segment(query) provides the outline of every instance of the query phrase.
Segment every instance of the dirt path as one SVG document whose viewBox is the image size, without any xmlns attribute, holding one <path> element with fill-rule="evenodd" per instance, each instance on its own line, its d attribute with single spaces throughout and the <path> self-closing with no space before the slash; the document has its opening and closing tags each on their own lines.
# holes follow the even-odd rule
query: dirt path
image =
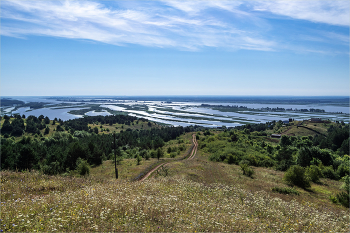
<svg viewBox="0 0 350 233">
<path fill-rule="evenodd" d="M 143 181 L 149 177 L 150 175 L 161 167 L 170 163 L 163 163 L 159 165 L 154 168 L 145 175 L 140 181 Z"/>
<path fill-rule="evenodd" d="M 188 160 L 192 160 L 195 156 L 197 151 L 198 145 L 197 141 L 196 140 L 196 135 L 194 134 L 192 135 L 193 143 L 194 147 L 193 148 L 190 155 L 187 159 Z M 165 162 L 157 166 L 150 171 L 139 181 L 143 181 L 149 177 L 152 173 L 156 171 L 163 166 L 164 166 L 170 163 L 171 162 Z"/>
<path fill-rule="evenodd" d="M 188 159 L 193 159 L 195 156 L 197 151 L 198 145 L 197 141 L 196 140 L 196 136 L 195 134 L 191 135 L 193 136 L 193 142 L 194 146 L 192 150 L 191 154 Z"/>
</svg>

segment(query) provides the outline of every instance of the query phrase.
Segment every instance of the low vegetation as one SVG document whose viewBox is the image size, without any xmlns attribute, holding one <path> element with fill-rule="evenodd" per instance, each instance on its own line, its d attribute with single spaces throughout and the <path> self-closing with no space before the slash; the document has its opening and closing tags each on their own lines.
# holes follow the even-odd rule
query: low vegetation
<svg viewBox="0 0 350 233">
<path fill-rule="evenodd" d="M 180 231 L 231 231 L 308 231 L 312 232 L 331 231 L 342 232 L 347 230 L 349 226 L 349 213 L 345 210 L 338 210 L 320 209 L 308 202 L 300 203 L 294 200 L 290 201 L 285 201 L 264 191 L 253 192 L 233 185 L 215 184 L 207 185 L 179 177 L 166 177 L 137 182 L 98 180 L 82 178 L 48 177 L 34 172 L 29 173 L 2 172 L 2 188 L 11 191 L 11 196 L 2 199 L 1 206 L 1 230 L 14 232 L 25 231 L 40 231 L 44 232 L 61 231 Z M 41 193 L 37 190 L 44 190 L 49 186 L 50 193 Z"/>
<path fill-rule="evenodd" d="M 239 163 L 239 164 L 242 170 L 244 176 L 245 175 L 249 177 L 252 177 L 254 173 L 254 171 L 249 165 L 249 161 L 243 160 Z"/>
<path fill-rule="evenodd" d="M 296 190 L 294 188 L 286 187 L 273 187 L 272 190 L 273 192 L 277 192 L 283 194 L 289 194 L 300 195 L 300 193 Z"/>
<path fill-rule="evenodd" d="M 2 135 L 1 142 L 2 167 L 1 176 L 1 214 L 0 230 L 13 232 L 90 231 L 180 231 L 184 232 L 223 231 L 298 231 L 321 232 L 325 231 L 348 232 L 350 217 L 349 204 L 349 152 L 345 149 L 350 135 L 343 133 L 349 130 L 349 125 L 338 123 L 329 124 L 325 136 L 283 136 L 272 141 L 268 136 L 270 130 L 274 130 L 276 122 L 259 125 L 249 125 L 235 129 L 210 130 L 199 127 L 164 127 L 142 120 L 120 116 L 125 122 L 111 122 L 111 117 L 94 117 L 81 120 L 59 123 L 55 122 L 56 130 L 51 132 L 52 120 L 47 126 L 50 132 L 43 136 L 27 132 L 22 136 Z M 191 151 L 192 133 L 196 133 L 199 146 L 195 159 L 181 160 Z M 167 163 L 142 182 L 136 181 L 149 170 L 162 163 Z M 114 154 L 116 154 L 119 179 L 115 180 L 114 165 Z M 114 145 L 113 131 L 100 130 L 119 127 Z M 26 128 L 29 118 L 35 121 L 33 117 L 23 119 Z M 8 120 L 11 124 L 20 118 L 16 117 Z M 61 125 L 62 131 L 57 132 L 57 124 Z M 43 117 L 40 124 L 46 124 Z"/>
<path fill-rule="evenodd" d="M 311 187 L 310 183 L 310 179 L 305 173 L 305 169 L 302 167 L 298 165 L 293 165 L 287 170 L 284 176 L 284 180 L 290 185 L 292 186 L 294 185 L 298 186 L 302 188 L 307 188 Z"/>
</svg>

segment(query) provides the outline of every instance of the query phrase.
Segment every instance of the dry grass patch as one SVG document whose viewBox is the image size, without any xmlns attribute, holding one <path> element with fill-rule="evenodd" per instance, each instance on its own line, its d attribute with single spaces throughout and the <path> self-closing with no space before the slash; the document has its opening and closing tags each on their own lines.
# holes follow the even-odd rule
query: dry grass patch
<svg viewBox="0 0 350 233">
<path fill-rule="evenodd" d="M 314 136 L 318 133 L 316 133 L 308 129 L 302 127 L 298 127 L 294 126 L 286 133 L 286 135 L 291 136 L 307 136 L 311 135 Z"/>
<path fill-rule="evenodd" d="M 309 231 L 313 232 L 330 231 L 335 231 L 339 232 L 348 231 L 349 213 L 345 211 L 319 210 L 308 203 L 299 203 L 294 200 L 287 202 L 271 196 L 264 191 L 254 192 L 239 188 L 235 185 L 226 185 L 215 183 L 207 185 L 181 178 L 165 178 L 149 179 L 144 182 L 108 181 L 98 183 L 94 182 L 78 189 L 68 189 L 64 192 L 52 192 L 47 195 L 34 198 L 13 198 L 1 203 L 1 230 L 8 231 L 40 231 L 44 232 L 61 231 L 144 231 L 180 231 L 184 232 L 225 231 L 231 232 L 238 231 L 257 231 L 261 232 L 274 231 Z M 9 189 L 14 188 L 8 185 Z"/>
<path fill-rule="evenodd" d="M 303 125 L 314 130 L 323 134 L 327 134 L 327 127 L 328 127 L 332 124 L 327 124 L 327 126 L 323 126 L 325 125 L 322 123 L 317 123 L 305 122 Z M 334 122 L 333 125 L 335 125 Z"/>
<path fill-rule="evenodd" d="M 289 195 L 272 192 L 272 188 L 277 187 L 285 188 L 288 187 L 283 180 L 284 172 L 278 171 L 272 169 L 260 167 L 251 167 L 255 172 L 253 179 L 243 175 L 241 168 L 237 165 L 232 165 L 221 163 L 208 161 L 207 156 L 200 150 L 194 160 L 187 160 L 180 164 L 172 164 L 168 165 L 169 169 L 169 176 L 180 177 L 208 185 L 215 183 L 219 183 L 227 185 L 233 185 L 252 192 L 258 192 L 263 191 L 267 193 L 272 197 L 280 198 L 285 201 L 290 201 L 295 200 L 300 203 L 308 202 L 316 208 L 321 209 L 319 210 L 326 209 L 337 211 L 346 209 L 340 205 L 335 205 L 328 199 L 331 194 L 335 195 L 340 192 L 341 182 L 328 179 L 321 179 L 321 183 L 311 183 L 311 189 L 305 190 L 297 187 L 293 187 L 301 194 L 299 196 Z"/>
<path fill-rule="evenodd" d="M 159 160 L 152 158 L 149 159 L 151 160 L 142 160 L 140 165 L 137 165 L 137 163 L 136 159 L 125 159 L 119 164 L 121 165 L 117 165 L 119 177 L 121 179 L 131 180 L 135 178 L 135 177 L 149 166 L 155 163 Z M 114 160 L 106 160 L 108 161 L 104 161 L 102 165 L 95 167 L 90 170 L 90 176 L 95 178 L 102 179 L 110 179 L 114 180 L 115 178 L 115 169 Z"/>
<path fill-rule="evenodd" d="M 68 177 L 56 176 L 50 176 L 41 174 L 35 171 L 29 172 L 23 172 L 1 171 L 1 193 L 0 197 L 2 202 L 6 202 L 7 200 L 28 198 L 35 197 L 48 194 L 54 192 L 64 192 L 68 190 L 75 190 L 91 184 L 91 180 L 82 178 L 67 176 Z"/>
</svg>

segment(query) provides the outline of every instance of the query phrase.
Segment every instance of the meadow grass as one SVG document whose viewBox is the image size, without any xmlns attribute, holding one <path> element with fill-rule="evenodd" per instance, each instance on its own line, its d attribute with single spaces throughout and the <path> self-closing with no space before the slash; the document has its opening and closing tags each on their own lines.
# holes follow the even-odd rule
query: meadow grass
<svg viewBox="0 0 350 233">
<path fill-rule="evenodd" d="M 286 232 L 295 231 L 322 232 L 326 231 L 349 232 L 350 210 L 329 200 L 330 193 L 339 193 L 341 182 L 322 178 L 319 184 L 312 184 L 308 191 L 295 187 L 300 195 L 288 195 L 272 192 L 273 187 L 287 187 L 282 180 L 284 172 L 260 167 L 251 167 L 255 170 L 254 179 L 244 176 L 239 166 L 209 161 L 205 152 L 199 149 L 194 159 L 175 161 L 167 165 L 169 173 L 166 177 L 156 174 L 142 182 L 132 182 L 131 180 L 147 167 L 155 163 L 158 159 L 143 160 L 141 165 L 136 165 L 136 159 L 126 159 L 118 166 L 120 179 L 114 179 L 114 161 L 106 161 L 100 166 L 91 168 L 89 177 L 60 176 L 47 176 L 34 171 L 26 172 L 1 171 L 1 199 L 0 230 L 15 232 L 25 231 L 32 232 L 72 231 L 76 232 L 101 231 L 162 232 L 166 231 L 197 232 L 218 231 L 222 232 L 245 231 L 270 232 L 282 231 Z M 191 139 L 191 133 L 181 137 L 188 143 Z M 177 144 L 171 141 L 168 146 Z"/>
<path fill-rule="evenodd" d="M 179 176 L 151 178 L 143 182 L 138 182 L 85 179 L 84 178 L 50 177 L 52 181 L 52 187 L 59 187 L 41 195 L 36 195 L 37 189 L 25 189 L 25 193 L 18 197 L 19 193 L 23 190 L 16 187 L 23 187 L 22 183 L 24 176 L 28 183 L 27 187 L 32 187 L 48 178 L 35 172 L 23 174 L 14 172 L 4 171 L 1 174 L 3 187 L 17 195 L 7 197 L 1 200 L 1 230 L 14 232 L 23 231 L 122 231 L 195 231 L 201 232 L 208 231 L 274 231 L 310 231 L 314 232 L 329 231 L 343 232 L 348 231 L 349 223 L 349 212 L 345 210 L 319 210 L 310 203 L 300 203 L 295 200 L 287 201 L 271 196 L 265 191 L 250 191 L 235 185 L 227 185 L 219 183 L 206 184 L 192 181 Z"/>
<path fill-rule="evenodd" d="M 302 125 L 314 130 L 322 134 L 327 134 L 327 128 L 331 125 L 336 125 L 336 123 L 326 123 L 328 124 L 320 123 L 312 123 L 308 121 L 303 121 L 305 122 L 299 121 L 294 121 L 292 125 L 285 127 L 281 130 L 283 134 L 290 136 L 307 136 L 311 135 L 313 136 L 317 135 L 317 133 L 305 128 L 296 126 L 300 123 L 302 123 Z M 273 133 L 273 131 L 271 130 L 269 130 L 266 132 Z"/>
<path fill-rule="evenodd" d="M 307 136 L 311 135 L 314 136 L 318 133 L 316 133 L 308 129 L 301 127 L 294 126 L 292 127 L 288 130 L 289 131 L 285 133 L 285 135 L 292 136 Z"/>
</svg>

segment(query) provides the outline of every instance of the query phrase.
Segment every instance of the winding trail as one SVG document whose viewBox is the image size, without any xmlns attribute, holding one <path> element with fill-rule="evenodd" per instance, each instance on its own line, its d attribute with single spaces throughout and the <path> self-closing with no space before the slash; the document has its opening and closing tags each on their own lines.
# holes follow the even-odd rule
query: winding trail
<svg viewBox="0 0 350 233">
<path fill-rule="evenodd" d="M 196 135 L 194 134 L 192 135 L 193 145 L 194 145 L 191 152 L 189 157 L 187 157 L 187 160 L 192 160 L 195 156 L 197 151 L 198 145 L 197 141 L 196 140 Z M 167 165 L 168 164 L 172 162 L 165 162 L 161 164 L 160 164 L 154 168 L 150 171 L 138 181 L 143 181 L 148 178 L 151 174 L 159 169 L 163 166 Z"/>
<path fill-rule="evenodd" d="M 196 135 L 194 134 L 192 135 L 193 139 L 193 142 L 194 146 L 191 152 L 191 154 L 188 158 L 189 160 L 190 158 L 190 160 L 194 158 L 196 154 L 198 146 L 198 144 L 196 140 Z"/>
<path fill-rule="evenodd" d="M 154 168 L 150 171 L 141 179 L 139 180 L 142 181 L 143 181 L 149 177 L 150 175 L 161 167 L 170 163 L 163 163 L 159 165 Z"/>
</svg>

